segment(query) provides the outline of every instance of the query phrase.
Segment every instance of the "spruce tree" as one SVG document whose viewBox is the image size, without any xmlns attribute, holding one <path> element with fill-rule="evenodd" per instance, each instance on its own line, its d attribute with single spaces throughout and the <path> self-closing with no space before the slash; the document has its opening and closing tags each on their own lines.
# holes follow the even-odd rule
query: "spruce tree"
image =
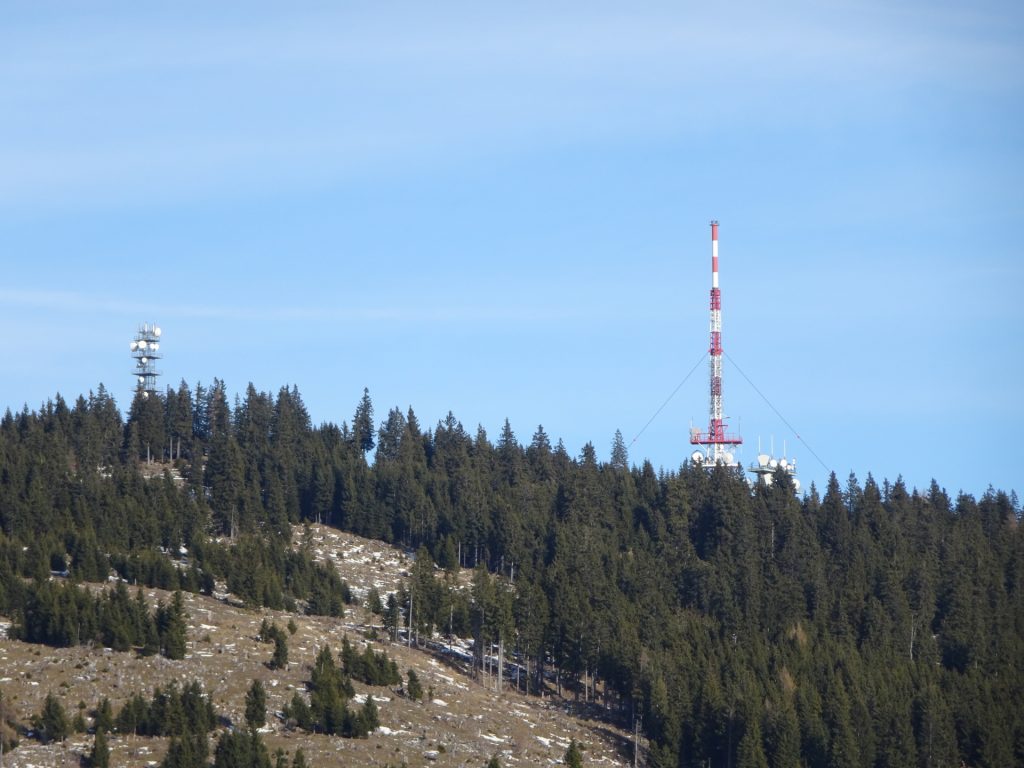
<svg viewBox="0 0 1024 768">
<path fill-rule="evenodd" d="M 166 609 L 164 625 L 161 634 L 161 639 L 163 655 L 172 660 L 180 660 L 184 658 L 187 645 L 187 626 L 182 593 L 179 589 L 173 594 L 171 603 Z"/>
<path fill-rule="evenodd" d="M 88 757 L 88 764 L 90 768 L 109 768 L 110 752 L 107 742 L 106 732 L 99 728 L 96 732 L 94 742 L 90 753 Z"/>
<path fill-rule="evenodd" d="M 287 668 L 288 662 L 288 649 L 286 637 L 282 632 L 278 631 L 274 636 L 274 651 L 271 659 L 268 665 L 270 669 L 278 670 Z"/>
<path fill-rule="evenodd" d="M 620 470 L 628 470 L 629 466 L 628 451 L 622 435 L 621 430 L 617 429 L 614 436 L 611 450 L 610 465 L 613 469 Z"/>
<path fill-rule="evenodd" d="M 369 453 L 375 447 L 374 432 L 374 421 L 373 406 L 369 394 L 368 388 L 364 388 L 363 396 L 354 414 L 352 426 L 354 441 L 357 448 L 364 454 Z"/>
<path fill-rule="evenodd" d="M 214 768 L 272 768 L 270 755 L 259 734 L 254 731 L 245 732 L 241 731 L 234 732 L 226 731 L 221 735 L 215 750 Z"/>
<path fill-rule="evenodd" d="M 384 628 L 392 641 L 396 640 L 401 616 L 398 601 L 394 593 L 388 595 L 387 604 L 383 619 Z"/>
<path fill-rule="evenodd" d="M 577 741 L 573 739 L 566 751 L 564 758 L 564 763 L 571 768 L 583 768 L 583 764 L 582 751 L 581 747 Z"/>
<path fill-rule="evenodd" d="M 423 689 L 415 670 L 409 668 L 408 673 L 407 695 L 414 701 L 419 701 L 423 695 Z"/>
<path fill-rule="evenodd" d="M 368 694 L 359 715 L 361 722 L 361 730 L 368 735 L 380 726 L 378 708 L 373 698 L 372 694 Z"/>
<path fill-rule="evenodd" d="M 101 701 L 95 712 L 94 719 L 94 724 L 97 731 L 102 730 L 109 731 L 113 729 L 114 723 L 114 718 L 112 708 L 108 697 L 104 697 Z"/>
<path fill-rule="evenodd" d="M 52 693 L 47 693 L 41 712 L 34 719 L 34 723 L 44 742 L 63 741 L 70 733 L 70 722 L 63 706 L 60 702 Z"/>
<path fill-rule="evenodd" d="M 759 720 L 755 713 L 747 722 L 745 732 L 739 743 L 737 761 L 737 768 L 769 768 L 763 745 Z"/>
<path fill-rule="evenodd" d="M 245 719 L 248 727 L 255 730 L 265 725 L 266 719 L 266 691 L 261 681 L 257 679 L 253 681 L 247 692 L 245 699 Z"/>
</svg>

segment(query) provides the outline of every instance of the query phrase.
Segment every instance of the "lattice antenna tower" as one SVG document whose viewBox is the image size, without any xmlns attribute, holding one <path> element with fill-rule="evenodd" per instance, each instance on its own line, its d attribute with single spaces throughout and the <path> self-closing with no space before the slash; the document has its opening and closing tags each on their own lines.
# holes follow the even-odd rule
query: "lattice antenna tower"
<svg viewBox="0 0 1024 768">
<path fill-rule="evenodd" d="M 723 408 L 722 343 L 722 310 L 718 266 L 718 221 L 713 219 L 710 223 L 712 238 L 712 285 L 710 295 L 710 343 L 709 352 L 710 386 L 709 425 L 706 433 L 695 427 L 690 429 L 690 444 L 702 446 L 704 450 L 695 451 L 691 458 L 695 463 L 706 462 L 709 467 L 721 463 L 731 466 L 737 466 L 731 448 L 742 443 L 740 435 L 728 432 Z"/>
<path fill-rule="evenodd" d="M 137 388 L 145 399 L 157 394 L 157 377 L 161 374 L 157 367 L 157 361 L 162 357 L 159 350 L 162 331 L 160 327 L 154 323 L 145 323 L 140 325 L 134 338 L 130 344 L 130 353 L 136 364 L 133 374 L 136 378 Z"/>
</svg>

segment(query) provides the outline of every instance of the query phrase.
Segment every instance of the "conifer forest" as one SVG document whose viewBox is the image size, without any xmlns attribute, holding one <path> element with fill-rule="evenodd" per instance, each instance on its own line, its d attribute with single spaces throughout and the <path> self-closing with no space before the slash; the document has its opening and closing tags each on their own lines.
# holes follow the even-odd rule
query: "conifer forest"
<svg viewBox="0 0 1024 768">
<path fill-rule="evenodd" d="M 372 606 L 394 637 L 410 622 L 418 637 L 472 637 L 481 673 L 504 675 L 528 695 L 541 690 L 579 702 L 647 738 L 646 764 L 659 767 L 854 768 L 1024 765 L 1024 542 L 1018 498 L 1005 491 L 952 495 L 939 484 L 908 489 L 900 479 L 837 478 L 798 497 L 784 472 L 753 490 L 738 470 L 691 465 L 663 471 L 629 456 L 620 434 L 611 437 L 611 460 L 601 462 L 592 443 L 573 453 L 538 427 L 505 424 L 494 438 L 449 416 L 433 426 L 420 423 L 412 409 L 393 409 L 379 417 L 366 390 L 346 423 L 313 425 L 296 386 L 234 396 L 216 379 L 210 386 L 182 384 L 154 397 L 135 396 L 125 418 L 104 386 L 69 403 L 58 395 L 36 410 L 7 411 L 0 422 L 0 614 L 11 619 L 13 637 L 61 647 L 91 642 L 179 659 L 183 649 L 180 595 L 150 611 L 124 583 L 209 594 L 220 581 L 248 605 L 338 616 L 353 598 L 343 579 L 293 543 L 294 525 L 320 523 L 417 552 L 400 595 L 371 595 Z M 325 702 L 337 699 L 347 677 L 395 682 L 398 673 L 384 657 L 359 657 L 338 643 L 339 668 L 325 649 L 311 686 Z M 377 715 L 324 706 L 295 716 L 327 733 L 365 732 Z M 451 573 L 459 567 L 473 569 L 471 589 L 456 589 Z M 249 750 L 243 734 L 217 751 Z M 209 731 L 212 715 L 204 711 L 198 731 Z"/>
</svg>

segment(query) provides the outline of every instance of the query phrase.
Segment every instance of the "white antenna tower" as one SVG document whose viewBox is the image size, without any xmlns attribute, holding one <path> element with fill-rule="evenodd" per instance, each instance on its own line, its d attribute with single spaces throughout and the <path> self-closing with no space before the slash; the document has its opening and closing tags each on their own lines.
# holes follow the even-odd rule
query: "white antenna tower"
<svg viewBox="0 0 1024 768">
<path fill-rule="evenodd" d="M 156 367 L 156 361 L 162 357 L 159 352 L 162 329 L 154 323 L 144 323 L 139 327 L 134 339 L 130 342 L 130 353 L 136 364 L 133 374 L 137 380 L 137 390 L 141 391 L 143 398 L 148 398 L 155 395 L 157 391 L 157 378 L 160 374 Z"/>
</svg>

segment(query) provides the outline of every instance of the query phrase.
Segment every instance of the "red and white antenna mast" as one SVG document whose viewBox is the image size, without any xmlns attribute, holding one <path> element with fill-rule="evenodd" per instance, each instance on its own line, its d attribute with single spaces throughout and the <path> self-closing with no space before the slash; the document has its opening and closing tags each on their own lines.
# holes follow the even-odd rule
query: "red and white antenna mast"
<svg viewBox="0 0 1024 768">
<path fill-rule="evenodd" d="M 712 286 L 710 296 L 710 418 L 708 431 L 704 433 L 697 428 L 691 428 L 690 444 L 704 446 L 706 453 L 695 452 L 692 458 L 696 461 L 708 461 L 713 464 L 720 462 L 732 465 L 735 459 L 728 447 L 741 444 L 743 440 L 738 434 L 727 434 L 723 409 L 722 386 L 722 363 L 721 298 L 718 273 L 718 221 L 714 220 L 711 222 L 712 238 Z"/>
</svg>

